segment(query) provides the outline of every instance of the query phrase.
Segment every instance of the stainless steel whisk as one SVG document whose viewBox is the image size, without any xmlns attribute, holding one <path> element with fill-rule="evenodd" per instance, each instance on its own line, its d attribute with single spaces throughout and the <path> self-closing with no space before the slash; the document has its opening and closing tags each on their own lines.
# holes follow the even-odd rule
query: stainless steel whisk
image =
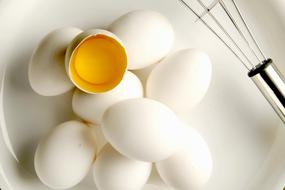
<svg viewBox="0 0 285 190">
<path fill-rule="evenodd" d="M 200 0 L 193 0 L 204 10 L 200 13 L 192 7 L 184 0 L 178 0 L 189 10 L 223 43 L 248 70 L 248 75 L 253 81 L 267 100 L 271 105 L 279 116 L 281 120 L 285 123 L 285 80 L 281 73 L 273 62 L 271 58 L 267 58 L 257 42 L 242 14 L 235 0 L 215 0 L 208 6 Z M 227 18 L 235 29 L 239 37 L 247 47 L 249 51 L 245 51 L 239 44 L 237 40 L 231 34 L 213 12 L 213 11 L 217 6 L 223 11 Z M 254 65 L 248 55 L 249 52 L 256 59 L 258 64 Z M 223 35 L 219 34 L 217 30 L 218 28 Z M 206 16 L 211 20 L 207 22 Z M 229 3 L 230 3 L 232 10 L 229 9 Z M 235 20 L 234 14 L 237 16 Z M 213 23 L 216 27 L 216 30 L 213 25 Z"/>
</svg>

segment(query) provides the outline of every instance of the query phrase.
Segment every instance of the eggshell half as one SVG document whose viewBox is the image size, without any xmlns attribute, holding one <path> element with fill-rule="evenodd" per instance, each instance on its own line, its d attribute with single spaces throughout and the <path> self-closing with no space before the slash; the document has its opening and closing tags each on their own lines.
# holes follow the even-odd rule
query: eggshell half
<svg viewBox="0 0 285 190">
<path fill-rule="evenodd" d="M 65 56 L 65 65 L 66 71 L 70 79 L 76 87 L 85 92 L 92 94 L 96 94 L 106 92 L 116 87 L 121 81 L 126 71 L 128 62 L 128 58 L 126 49 L 124 45 L 120 39 L 114 34 L 109 31 L 101 29 L 90 29 L 79 34 L 72 40 L 67 48 Z M 107 56 L 113 60 L 114 62 L 102 63 L 107 64 L 113 65 L 107 70 L 98 66 L 97 69 L 93 70 L 93 75 L 102 75 L 106 76 L 110 73 L 110 69 L 113 70 L 112 75 L 108 77 L 108 80 L 98 81 L 97 82 L 90 80 L 90 76 L 86 78 L 82 78 L 77 70 L 71 69 L 75 66 L 72 63 L 73 56 L 77 59 L 76 53 L 78 55 L 77 49 L 81 49 L 79 48 L 88 41 L 97 36 L 103 36 L 108 39 L 103 42 L 106 46 L 101 48 L 100 52 L 102 56 Z M 90 55 L 97 55 L 93 53 L 90 54 L 85 51 L 81 52 L 83 54 L 88 55 L 88 59 L 95 59 L 98 58 Z M 117 46 L 116 53 L 112 49 Z M 86 69 L 84 72 L 82 70 L 81 73 L 86 73 Z M 84 63 L 78 60 L 80 64 Z M 119 57 L 117 53 L 121 54 Z M 90 68 L 90 65 L 86 67 Z M 94 62 L 88 63 L 93 64 Z M 117 71 L 114 73 L 115 69 Z"/>
</svg>

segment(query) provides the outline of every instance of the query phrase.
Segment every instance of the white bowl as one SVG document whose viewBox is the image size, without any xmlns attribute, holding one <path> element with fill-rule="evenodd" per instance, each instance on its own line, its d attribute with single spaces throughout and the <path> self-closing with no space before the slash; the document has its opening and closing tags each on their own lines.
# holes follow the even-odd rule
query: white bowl
<svg viewBox="0 0 285 190">
<path fill-rule="evenodd" d="M 185 10 L 177 0 L 143 0 L 107 0 L 103 1 L 97 0 L 58 0 L 50 1 L 28 0 L 24 1 L 2 0 L 0 4 L 0 61 L 3 75 L 1 89 L 1 100 L 0 119 L 1 123 L 0 138 L 0 185 L 3 190 L 42 190 L 49 189 L 40 182 L 35 174 L 33 166 L 33 156 L 38 140 L 57 124 L 70 119 L 74 117 L 71 108 L 71 92 L 57 97 L 42 97 L 33 92 L 28 82 L 27 73 L 28 63 L 33 50 L 44 35 L 54 29 L 65 26 L 75 26 L 83 29 L 96 28 L 105 28 L 117 17 L 131 10 L 138 9 L 150 9 L 159 11 L 167 17 L 173 25 L 176 35 L 176 43 L 174 49 L 189 47 L 200 48 L 210 55 L 213 63 L 213 79 L 207 95 L 200 105 L 191 113 L 181 116 L 201 133 L 208 143 L 213 154 L 214 166 L 213 176 L 204 190 L 238 190 L 242 189 L 277 190 L 282 189 L 285 183 L 285 129 L 272 109 L 247 76 L 246 71 L 230 52 L 199 22 L 195 23 L 193 15 Z M 239 0 L 254 32 L 265 52 L 273 58 L 283 73 L 285 73 L 284 54 L 285 45 L 284 24 L 267 0 Z M 85 180 L 73 189 L 84 190 L 91 189 L 96 190 L 90 175 Z M 2 69 L 5 64 L 7 69 Z"/>
</svg>

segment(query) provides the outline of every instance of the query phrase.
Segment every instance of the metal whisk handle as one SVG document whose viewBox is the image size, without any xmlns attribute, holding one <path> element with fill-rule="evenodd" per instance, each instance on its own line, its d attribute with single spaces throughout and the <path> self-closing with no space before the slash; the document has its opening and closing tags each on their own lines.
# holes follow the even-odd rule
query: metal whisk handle
<svg viewBox="0 0 285 190">
<path fill-rule="evenodd" d="M 249 71 L 248 75 L 253 81 L 262 93 L 267 100 L 271 105 L 284 123 L 285 123 L 285 80 L 281 73 L 275 65 L 272 60 L 273 59 L 269 59 L 265 60 L 261 63 L 256 66 L 256 67 Z"/>
</svg>

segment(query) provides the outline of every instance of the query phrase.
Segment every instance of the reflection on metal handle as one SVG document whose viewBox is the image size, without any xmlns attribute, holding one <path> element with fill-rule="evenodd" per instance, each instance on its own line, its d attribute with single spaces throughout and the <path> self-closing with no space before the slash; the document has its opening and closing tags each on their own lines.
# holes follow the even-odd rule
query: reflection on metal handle
<svg viewBox="0 0 285 190">
<path fill-rule="evenodd" d="M 258 65 L 248 73 L 248 75 L 254 82 L 259 89 L 271 105 L 284 123 L 285 123 L 285 80 L 284 78 L 278 69 L 274 64 L 271 59 L 269 59 L 264 61 Z"/>
</svg>

